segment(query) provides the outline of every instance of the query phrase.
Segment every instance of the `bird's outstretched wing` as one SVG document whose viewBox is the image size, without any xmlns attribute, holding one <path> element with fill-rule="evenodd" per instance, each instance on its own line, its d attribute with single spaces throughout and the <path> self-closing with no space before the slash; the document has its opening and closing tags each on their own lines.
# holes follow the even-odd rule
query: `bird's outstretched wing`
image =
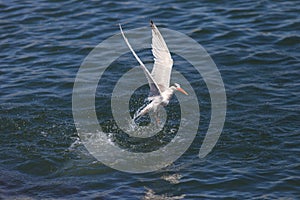
<svg viewBox="0 0 300 200">
<path fill-rule="evenodd" d="M 173 64 L 173 60 L 170 53 L 168 48 L 161 34 L 155 24 L 151 20 L 152 34 L 152 51 L 154 58 L 154 65 L 151 74 L 153 78 L 156 82 L 161 92 L 165 91 L 170 86 L 170 82 L 171 72 Z"/>
<path fill-rule="evenodd" d="M 119 23 L 119 27 L 122 35 L 127 45 L 136 59 L 139 63 L 145 74 L 149 84 L 150 88 L 150 95 L 148 96 L 154 96 L 161 95 L 161 91 L 162 92 L 158 86 L 155 80 L 150 73 L 146 67 L 135 52 L 131 46 L 122 29 L 121 25 Z"/>
</svg>

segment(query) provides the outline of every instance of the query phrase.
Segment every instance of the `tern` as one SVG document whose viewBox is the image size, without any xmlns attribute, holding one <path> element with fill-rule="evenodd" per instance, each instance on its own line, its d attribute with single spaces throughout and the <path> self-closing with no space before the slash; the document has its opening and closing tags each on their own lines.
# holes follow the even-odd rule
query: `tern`
<svg viewBox="0 0 300 200">
<path fill-rule="evenodd" d="M 141 60 L 135 52 L 126 37 L 120 24 L 119 25 L 120 30 L 125 42 L 136 59 L 139 63 L 144 72 L 149 84 L 150 90 L 149 95 L 147 99 L 149 103 L 141 107 L 134 115 L 133 120 L 135 120 L 151 111 L 157 114 L 159 107 L 168 105 L 169 102 L 175 91 L 179 91 L 186 95 L 189 95 L 186 91 L 182 89 L 178 83 L 175 83 L 170 86 L 170 81 L 172 68 L 173 64 L 173 60 L 170 53 L 168 48 L 161 34 L 151 19 L 150 23 L 152 30 L 152 53 L 154 57 L 154 63 L 153 68 L 151 74 Z M 159 123 L 159 119 L 157 117 L 155 122 Z"/>
</svg>

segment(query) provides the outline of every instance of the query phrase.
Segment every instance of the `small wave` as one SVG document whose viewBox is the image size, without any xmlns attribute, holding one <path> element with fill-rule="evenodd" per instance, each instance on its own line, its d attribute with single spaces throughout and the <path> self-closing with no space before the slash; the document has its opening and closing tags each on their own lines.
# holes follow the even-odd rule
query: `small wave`
<svg viewBox="0 0 300 200">
<path fill-rule="evenodd" d="M 155 194 L 155 193 L 152 189 L 146 188 L 147 190 L 145 196 L 141 199 L 144 200 L 176 200 L 185 198 L 185 194 L 178 196 L 169 196 L 165 194 L 159 195 Z"/>
<path fill-rule="evenodd" d="M 290 35 L 292 36 L 289 36 L 282 38 L 276 42 L 277 45 L 286 46 L 291 46 L 298 45 L 300 42 L 300 36 L 294 35 Z"/>
<path fill-rule="evenodd" d="M 182 175 L 177 173 L 176 174 L 170 175 L 163 175 L 161 178 L 166 181 L 170 182 L 172 184 L 176 184 L 180 183 L 180 179 L 182 178 Z"/>
</svg>

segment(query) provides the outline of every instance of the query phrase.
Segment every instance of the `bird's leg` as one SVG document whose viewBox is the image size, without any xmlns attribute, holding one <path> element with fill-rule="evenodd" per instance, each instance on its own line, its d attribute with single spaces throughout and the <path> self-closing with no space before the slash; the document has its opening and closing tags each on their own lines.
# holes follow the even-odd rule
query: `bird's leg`
<svg viewBox="0 0 300 200">
<path fill-rule="evenodd" d="M 160 122 L 159 115 L 158 117 L 158 112 L 156 112 L 158 111 L 154 112 L 154 116 L 156 121 L 156 125 L 159 126 Z"/>
</svg>

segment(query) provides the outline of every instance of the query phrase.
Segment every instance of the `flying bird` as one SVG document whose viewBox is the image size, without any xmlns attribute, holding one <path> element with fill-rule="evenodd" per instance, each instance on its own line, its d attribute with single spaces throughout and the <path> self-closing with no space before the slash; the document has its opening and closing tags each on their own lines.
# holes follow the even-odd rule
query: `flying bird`
<svg viewBox="0 0 300 200">
<path fill-rule="evenodd" d="M 175 91 L 179 91 L 186 95 L 189 95 L 186 91 L 182 89 L 178 83 L 175 83 L 170 86 L 170 81 L 172 68 L 173 64 L 173 60 L 170 53 L 168 48 L 161 34 L 151 19 L 150 23 L 152 30 L 152 53 L 154 57 L 154 64 L 151 74 L 148 70 L 133 49 L 125 35 L 122 28 L 120 24 L 119 25 L 120 30 L 123 37 L 127 45 L 136 59 L 139 63 L 144 72 L 149 84 L 150 88 L 149 95 L 147 99 L 150 103 L 141 107 L 134 115 L 133 120 L 135 120 L 151 111 L 153 111 L 157 116 L 157 112 L 160 106 L 166 106 L 169 102 Z M 156 122 L 159 123 L 159 120 L 156 116 Z"/>
</svg>

